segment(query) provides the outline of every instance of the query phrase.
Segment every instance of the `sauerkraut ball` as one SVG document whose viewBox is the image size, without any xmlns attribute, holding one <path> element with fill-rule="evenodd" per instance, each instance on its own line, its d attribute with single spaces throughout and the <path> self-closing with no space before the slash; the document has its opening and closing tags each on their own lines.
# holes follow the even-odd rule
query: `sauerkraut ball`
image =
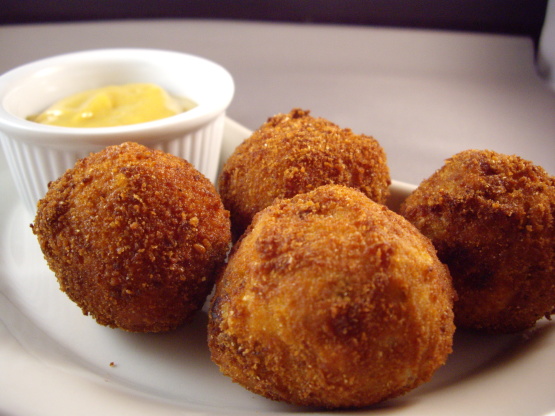
<svg viewBox="0 0 555 416">
<path fill-rule="evenodd" d="M 517 156 L 504 155 L 490 150 L 468 150 L 460 153 L 447 160 L 444 166 L 423 182 L 401 207 L 401 213 L 432 241 L 438 251 L 439 258 L 449 266 L 459 298 L 454 307 L 456 325 L 482 331 L 502 333 L 519 331 L 531 327 L 542 317 L 551 315 L 555 307 L 555 179 L 542 168 Z"/>
<path fill-rule="evenodd" d="M 40 201 L 32 229 L 37 236 L 46 260 L 57 277 L 61 288 L 82 310 L 84 314 L 92 316 L 100 324 L 136 332 L 157 332 L 173 329 L 189 319 L 203 304 L 213 285 L 217 270 L 224 262 L 230 243 L 230 220 L 213 185 L 189 163 L 177 157 L 133 143 L 124 143 L 104 150 L 80 160 L 60 178 L 50 184 L 46 196 Z"/>
<path fill-rule="evenodd" d="M 277 198 L 289 198 L 297 194 L 309 191 L 326 184 L 339 184 L 359 189 L 370 198 L 379 203 L 385 203 L 389 194 L 390 177 L 385 152 L 377 140 L 370 136 L 354 134 L 350 129 L 340 127 L 324 118 L 312 117 L 308 111 L 294 108 L 290 113 L 273 116 L 240 145 L 226 162 L 219 177 L 218 188 L 225 206 L 231 214 L 233 236 L 240 237 L 256 213 L 269 205 Z"/>
<path fill-rule="evenodd" d="M 452 304 L 454 294 L 448 270 L 437 258 L 433 246 L 407 221 L 383 206 L 372 201 L 358 190 L 337 185 L 326 185 L 291 199 L 279 200 L 256 215 L 252 224 L 234 248 L 226 268 L 217 283 L 209 314 L 209 345 L 213 360 L 224 374 L 251 391 L 272 399 L 300 405 L 330 408 L 367 406 L 402 394 L 429 380 L 437 369 L 444 364 L 451 350 L 454 330 Z"/>
</svg>

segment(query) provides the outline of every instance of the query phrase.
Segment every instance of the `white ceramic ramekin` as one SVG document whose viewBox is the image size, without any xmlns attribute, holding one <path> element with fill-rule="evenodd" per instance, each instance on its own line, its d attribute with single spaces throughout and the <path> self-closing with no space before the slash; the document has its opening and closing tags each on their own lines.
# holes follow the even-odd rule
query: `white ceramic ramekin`
<svg viewBox="0 0 555 416">
<path fill-rule="evenodd" d="M 58 178 L 79 159 L 110 145 L 132 141 L 177 155 L 187 160 L 209 179 L 215 182 L 218 166 L 218 159 L 223 135 L 225 112 L 233 97 L 234 85 L 231 75 L 220 65 L 200 57 L 171 51 L 147 49 L 102 49 L 65 54 L 41 60 L 14 69 L 0 76 L 0 140 L 19 194 L 28 210 L 34 215 L 37 201 L 45 195 L 48 183 Z M 126 126 L 93 128 L 74 128 L 51 126 L 28 121 L 26 117 L 39 113 L 58 100 L 78 92 L 99 87 L 137 82 L 158 84 L 172 96 L 191 98 L 198 106 L 186 112 L 160 120 Z"/>
</svg>

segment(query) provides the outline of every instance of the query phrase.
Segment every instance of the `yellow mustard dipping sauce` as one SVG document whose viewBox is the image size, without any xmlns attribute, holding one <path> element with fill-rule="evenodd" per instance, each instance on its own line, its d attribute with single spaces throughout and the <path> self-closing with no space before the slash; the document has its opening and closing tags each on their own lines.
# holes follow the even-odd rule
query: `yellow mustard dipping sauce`
<svg viewBox="0 0 555 416">
<path fill-rule="evenodd" d="M 187 99 L 171 97 L 163 88 L 154 84 L 142 83 L 109 86 L 81 92 L 63 99 L 56 103 L 40 114 L 28 117 L 28 120 L 44 124 L 67 127 L 109 127 L 136 124 L 166 118 L 188 110 L 194 107 L 195 103 Z"/>
</svg>

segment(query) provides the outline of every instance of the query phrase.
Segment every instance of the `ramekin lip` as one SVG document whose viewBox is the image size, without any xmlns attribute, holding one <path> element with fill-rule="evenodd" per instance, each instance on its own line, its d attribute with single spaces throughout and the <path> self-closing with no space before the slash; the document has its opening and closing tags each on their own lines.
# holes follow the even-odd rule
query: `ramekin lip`
<svg viewBox="0 0 555 416">
<path fill-rule="evenodd" d="M 7 133 L 17 133 L 20 140 L 38 144 L 42 141 L 52 138 L 59 140 L 69 140 L 77 135 L 93 143 L 101 143 L 112 135 L 132 137 L 139 134 L 146 137 L 150 135 L 170 135 L 176 131 L 191 131 L 206 123 L 228 108 L 235 92 L 235 86 L 233 78 L 226 68 L 215 62 L 198 55 L 171 50 L 147 48 L 124 47 L 126 48 L 104 48 L 83 50 L 65 53 L 40 59 L 14 68 L 0 75 L 0 124 Z M 145 61 L 152 55 L 191 60 L 215 69 L 224 86 L 216 98 L 211 100 L 208 106 L 204 103 L 188 111 L 163 119 L 136 124 L 121 126 L 88 128 L 52 126 L 36 123 L 28 120 L 9 111 L 5 107 L 4 96 L 15 88 L 14 84 L 54 65 L 62 65 L 81 60 L 93 60 L 98 58 L 111 59 L 115 62 L 122 62 L 130 58 Z"/>
</svg>

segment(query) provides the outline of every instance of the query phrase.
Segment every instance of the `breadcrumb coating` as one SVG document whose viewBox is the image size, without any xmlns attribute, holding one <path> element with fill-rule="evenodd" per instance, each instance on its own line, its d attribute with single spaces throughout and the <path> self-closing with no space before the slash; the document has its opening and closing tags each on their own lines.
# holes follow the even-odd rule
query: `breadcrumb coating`
<svg viewBox="0 0 555 416">
<path fill-rule="evenodd" d="M 454 295 L 448 270 L 437 258 L 433 246 L 408 222 L 382 205 L 373 202 L 358 190 L 337 185 L 326 185 L 291 199 L 279 200 L 256 215 L 252 224 L 233 249 L 228 265 L 217 283 L 209 314 L 209 345 L 213 359 L 223 373 L 248 389 L 269 398 L 295 404 L 329 408 L 367 406 L 405 393 L 428 380 L 451 352 L 454 331 L 452 305 Z"/>
<path fill-rule="evenodd" d="M 240 145 L 226 162 L 218 182 L 218 188 L 225 206 L 231 214 L 233 236 L 239 237 L 250 223 L 256 213 L 269 205 L 277 198 L 290 198 L 297 194 L 309 191 L 326 184 L 339 184 L 359 189 L 370 198 L 379 203 L 385 203 L 389 194 L 390 177 L 384 150 L 376 140 L 370 136 L 354 134 L 350 129 L 343 129 L 326 119 L 312 117 L 308 111 L 294 108 L 290 113 L 273 116 Z"/>
<path fill-rule="evenodd" d="M 438 251 L 439 258 L 449 266 L 458 296 L 454 309 L 457 326 L 496 333 L 515 332 L 531 327 L 543 316 L 550 317 L 555 307 L 555 179 L 538 166 L 517 156 L 505 155 L 489 150 L 469 150 L 460 153 L 447 160 L 445 165 L 422 183 L 401 207 L 401 213 L 432 241 Z"/>
<path fill-rule="evenodd" d="M 223 264 L 230 244 L 230 220 L 213 185 L 189 163 L 175 156 L 130 142 L 108 148 L 79 161 L 60 178 L 50 184 L 46 196 L 39 201 L 37 214 L 32 229 L 37 236 L 46 260 L 58 279 L 61 289 L 87 314 L 91 315 L 100 324 L 136 332 L 157 332 L 173 329 L 187 320 L 202 306 L 214 283 L 216 270 Z"/>
</svg>

